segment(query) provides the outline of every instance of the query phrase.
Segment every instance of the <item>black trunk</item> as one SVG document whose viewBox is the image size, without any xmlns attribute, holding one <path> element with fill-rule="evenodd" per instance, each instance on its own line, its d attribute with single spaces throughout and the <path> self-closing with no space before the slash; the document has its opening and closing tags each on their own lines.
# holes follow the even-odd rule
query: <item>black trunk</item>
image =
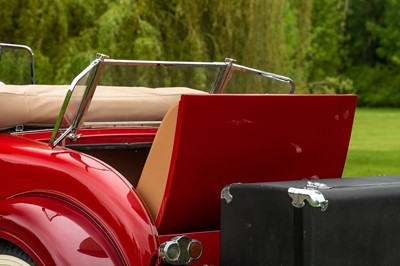
<svg viewBox="0 0 400 266">
<path fill-rule="evenodd" d="M 293 265 L 297 266 L 346 265 L 398 265 L 400 261 L 400 177 L 367 177 L 369 178 L 335 179 L 247 184 L 234 184 L 229 187 L 229 192 L 233 197 L 231 202 L 227 203 L 226 199 L 222 199 L 221 214 L 221 265 Z M 305 203 L 303 207 L 295 207 L 291 204 L 295 200 L 298 204 Z M 326 207 L 325 202 L 321 198 L 329 202 Z M 311 200 L 312 196 L 318 200 Z"/>
</svg>

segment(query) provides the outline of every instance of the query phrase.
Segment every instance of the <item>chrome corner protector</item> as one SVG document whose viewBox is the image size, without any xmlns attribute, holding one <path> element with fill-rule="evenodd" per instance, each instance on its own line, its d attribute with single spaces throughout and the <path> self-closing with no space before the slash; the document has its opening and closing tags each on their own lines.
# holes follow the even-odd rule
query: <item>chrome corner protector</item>
<svg viewBox="0 0 400 266">
<path fill-rule="evenodd" d="M 233 195 L 230 192 L 230 185 L 228 185 L 224 187 L 221 192 L 221 199 L 224 199 L 228 205 L 233 199 Z"/>
<path fill-rule="evenodd" d="M 321 211 L 325 211 L 327 209 L 328 205 L 328 200 L 326 200 L 321 192 L 317 190 L 313 189 L 305 189 L 289 187 L 288 192 L 289 195 L 292 199 L 292 205 L 297 208 L 301 208 L 305 205 L 305 201 L 307 201 L 311 207 L 321 208 Z"/>
</svg>

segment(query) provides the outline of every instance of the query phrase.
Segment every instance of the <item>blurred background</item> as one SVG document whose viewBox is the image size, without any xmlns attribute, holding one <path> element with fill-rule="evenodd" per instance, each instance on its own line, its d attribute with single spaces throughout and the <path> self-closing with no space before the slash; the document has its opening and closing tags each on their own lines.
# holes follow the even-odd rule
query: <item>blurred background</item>
<svg viewBox="0 0 400 266">
<path fill-rule="evenodd" d="M 93 0 L 89 1 L 83 0 L 0 0 L 0 42 L 29 45 L 35 53 L 37 83 L 48 84 L 68 84 L 94 58 L 97 52 L 108 54 L 111 58 L 128 59 L 203 61 L 223 61 L 227 57 L 235 58 L 240 64 L 291 77 L 297 84 L 297 93 L 358 93 L 358 106 L 398 107 L 400 103 L 400 34 L 400 1 L 394 0 L 198 0 L 165 1 L 161 0 Z"/>
</svg>

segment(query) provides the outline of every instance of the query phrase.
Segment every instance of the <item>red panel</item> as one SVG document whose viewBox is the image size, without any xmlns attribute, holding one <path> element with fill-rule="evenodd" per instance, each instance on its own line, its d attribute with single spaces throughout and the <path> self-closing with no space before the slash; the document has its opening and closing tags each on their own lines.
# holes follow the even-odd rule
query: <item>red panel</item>
<svg viewBox="0 0 400 266">
<path fill-rule="evenodd" d="M 314 178 L 328 178 L 341 177 L 347 153 L 356 104 L 356 96 L 352 95 L 193 95 L 184 95 L 181 100 L 171 166 L 164 199 L 156 223 L 160 234 L 213 230 L 219 230 L 219 217 L 220 191 L 226 185 L 237 182 L 257 182 Z"/>
</svg>

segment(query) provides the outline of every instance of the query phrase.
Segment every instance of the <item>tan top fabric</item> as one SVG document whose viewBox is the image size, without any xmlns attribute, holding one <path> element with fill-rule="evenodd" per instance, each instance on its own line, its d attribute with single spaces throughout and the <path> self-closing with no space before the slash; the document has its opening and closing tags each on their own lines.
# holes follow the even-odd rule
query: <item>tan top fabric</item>
<svg viewBox="0 0 400 266">
<path fill-rule="evenodd" d="M 92 122 L 129 121 L 160 121 L 172 105 L 177 102 L 182 94 L 208 94 L 205 92 L 183 87 L 157 88 L 133 87 L 119 87 L 99 86 L 96 91 L 87 116 L 84 120 Z M 11 128 L 21 124 L 26 125 L 54 125 L 68 89 L 69 85 L 2 85 L 0 88 L 0 129 Z"/>
</svg>

